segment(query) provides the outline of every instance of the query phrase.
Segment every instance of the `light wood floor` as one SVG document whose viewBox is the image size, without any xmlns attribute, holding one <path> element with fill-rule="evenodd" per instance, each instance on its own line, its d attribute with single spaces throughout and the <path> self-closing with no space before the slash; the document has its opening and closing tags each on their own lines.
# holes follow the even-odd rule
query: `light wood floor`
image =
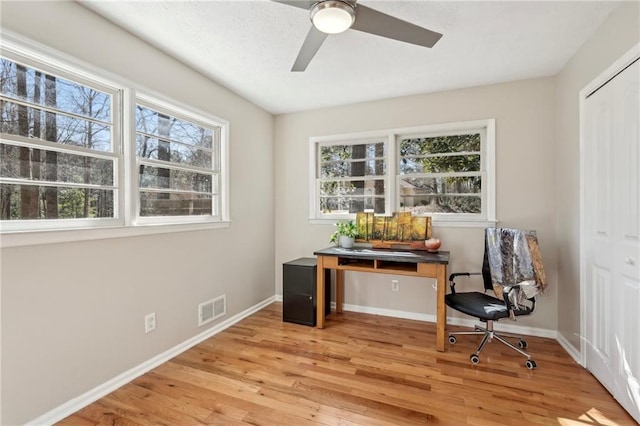
<svg viewBox="0 0 640 426">
<path fill-rule="evenodd" d="M 132 425 L 321 425 L 521 425 L 636 425 L 633 420 L 589 373 L 574 362 L 558 343 L 549 339 L 528 337 L 529 349 L 538 364 L 538 370 L 527 370 L 520 355 L 513 353 L 497 342 L 490 343 L 483 351 L 479 366 L 470 365 L 469 354 L 476 348 L 477 336 L 463 336 L 443 354 L 435 351 L 435 325 L 429 323 L 347 312 L 342 315 L 332 314 L 324 330 L 281 322 L 281 303 L 275 303 L 144 375 L 61 422 L 65 425 L 125 424 Z"/>
</svg>

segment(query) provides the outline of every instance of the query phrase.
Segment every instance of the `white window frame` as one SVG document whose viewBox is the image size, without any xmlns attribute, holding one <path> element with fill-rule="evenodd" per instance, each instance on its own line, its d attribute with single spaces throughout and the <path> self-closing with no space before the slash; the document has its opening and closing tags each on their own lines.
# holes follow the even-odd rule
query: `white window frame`
<svg viewBox="0 0 640 426">
<path fill-rule="evenodd" d="M 2 221 L 1 232 L 19 231 L 31 231 L 61 229 L 96 228 L 115 226 L 122 226 L 124 222 L 124 198 L 123 183 L 124 175 L 122 142 L 121 144 L 123 93 L 122 88 L 107 80 L 67 65 L 53 58 L 36 55 L 12 45 L 3 46 L 2 56 L 10 60 L 54 76 L 98 90 L 111 96 L 111 151 L 101 152 L 80 147 L 14 135 L 3 135 L 2 139 L 11 145 L 47 150 L 78 155 L 86 155 L 91 157 L 112 160 L 114 164 L 114 218 L 43 219 L 17 220 Z M 53 182 L 43 184 L 40 186 L 58 186 Z M 68 183 L 61 186 L 69 186 Z"/>
<path fill-rule="evenodd" d="M 436 225 L 456 227 L 479 227 L 494 226 L 497 222 L 496 216 L 495 119 L 483 119 L 470 121 L 456 122 L 374 131 L 312 137 L 309 140 L 309 223 L 327 224 L 340 220 L 355 219 L 355 214 L 324 214 L 320 211 L 318 175 L 319 159 L 319 147 L 328 144 L 354 144 L 366 139 L 385 138 L 387 146 L 387 159 L 385 179 L 386 196 L 385 205 L 387 214 L 400 210 L 399 188 L 401 175 L 399 173 L 399 139 L 403 137 L 424 137 L 470 133 L 477 132 L 481 134 L 481 142 L 482 212 L 478 214 L 429 214 Z"/>
<path fill-rule="evenodd" d="M 389 172 L 394 151 L 389 132 L 384 131 L 382 132 L 364 132 L 341 135 L 336 135 L 310 138 L 309 154 L 309 169 L 310 173 L 309 178 L 309 219 L 313 221 L 320 221 L 320 222 L 351 219 L 355 219 L 355 214 L 326 214 L 320 211 L 320 184 L 327 179 L 319 178 L 320 164 L 320 158 L 319 154 L 321 146 L 340 145 L 360 145 L 362 144 L 383 142 L 385 146 L 386 158 L 386 172 L 383 176 L 369 177 L 358 177 L 358 180 L 384 180 L 385 190 L 386 194 L 385 199 L 385 210 L 388 212 L 391 208 L 391 199 L 390 192 L 394 191 Z"/>
<path fill-rule="evenodd" d="M 319 154 L 322 147 L 340 145 L 362 145 L 380 143 L 384 144 L 387 154 L 384 158 L 385 162 L 388 162 L 388 154 L 390 147 L 386 135 L 385 137 L 353 139 L 347 141 L 341 140 L 326 141 L 318 142 L 315 149 L 317 149 L 316 155 L 319 160 Z M 388 174 L 376 176 L 362 176 L 339 178 L 325 178 L 317 177 L 315 180 L 315 189 L 317 194 L 320 194 L 320 188 L 322 184 L 328 181 L 370 181 L 383 180 L 385 185 L 385 190 L 388 191 L 390 187 L 389 183 Z M 319 195 L 316 200 L 316 208 L 320 217 L 326 217 L 331 219 L 340 218 L 347 218 L 353 216 L 348 214 L 340 213 L 323 213 L 320 209 Z M 385 196 L 385 210 L 388 211 L 390 206 L 389 198 Z M 321 165 L 318 160 L 315 172 L 319 177 Z"/>
<path fill-rule="evenodd" d="M 209 223 L 222 221 L 228 219 L 228 203 L 227 146 L 228 122 L 183 104 L 165 98 L 158 94 L 152 94 L 148 92 L 137 92 L 134 105 L 140 105 L 204 127 L 210 128 L 215 132 L 213 150 L 217 159 L 218 164 L 212 164 L 212 172 L 216 177 L 213 191 L 216 195 L 216 205 L 212 207 L 215 214 L 211 215 L 189 216 L 140 216 L 140 194 L 138 174 L 141 159 L 137 158 L 135 143 L 136 131 L 134 122 L 131 131 L 131 155 L 134 160 L 133 163 L 131 189 L 135 214 L 133 221 L 134 225 L 172 224 L 195 223 Z"/>
<path fill-rule="evenodd" d="M 230 125 L 228 121 L 174 100 L 138 84 L 4 29 L 0 29 L 0 47 L 4 57 L 57 76 L 104 91 L 113 91 L 118 95 L 112 99 L 119 102 L 119 111 L 111 111 L 114 119 L 112 148 L 113 152 L 96 154 L 110 157 L 117 156 L 116 168 L 114 172 L 114 184 L 118 189 L 114 195 L 114 218 L 10 220 L 0 222 L 0 248 L 11 247 L 156 234 L 220 228 L 226 228 L 230 226 L 229 165 L 229 131 Z M 194 116 L 203 124 L 219 126 L 219 145 L 218 214 L 214 216 L 183 216 L 142 218 L 138 217 L 138 176 L 135 145 L 135 111 L 136 99 L 151 100 L 177 116 L 192 121 Z M 59 152 L 82 151 L 82 148 L 61 146 L 57 144 L 22 138 L 21 144 L 45 149 L 53 145 Z"/>
</svg>

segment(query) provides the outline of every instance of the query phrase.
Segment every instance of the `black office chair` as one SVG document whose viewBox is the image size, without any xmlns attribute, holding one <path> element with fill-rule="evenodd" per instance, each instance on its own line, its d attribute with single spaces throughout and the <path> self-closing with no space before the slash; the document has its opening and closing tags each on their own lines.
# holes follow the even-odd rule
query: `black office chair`
<svg viewBox="0 0 640 426">
<path fill-rule="evenodd" d="M 514 319 L 519 316 L 530 315 L 535 309 L 535 295 L 544 290 L 546 284 L 535 231 L 524 231 L 505 228 L 486 228 L 485 233 L 485 246 L 482 273 L 452 273 L 449 278 L 451 293 L 445 296 L 445 303 L 453 309 L 474 317 L 486 323 L 486 327 L 475 326 L 473 331 L 449 332 L 449 343 L 456 344 L 456 335 L 482 335 L 483 337 L 476 351 L 469 356 L 472 363 L 477 365 L 480 361 L 479 354 L 488 341 L 495 339 L 527 358 L 525 364 L 528 369 L 538 368 L 536 362 L 523 349 L 527 348 L 527 342 L 520 337 L 504 333 L 499 334 L 494 331 L 493 322 L 505 318 Z M 455 278 L 466 276 L 483 275 L 485 293 L 477 292 L 455 292 Z M 505 339 L 508 338 L 518 339 L 518 347 Z M 486 294 L 490 289 L 497 297 Z"/>
</svg>

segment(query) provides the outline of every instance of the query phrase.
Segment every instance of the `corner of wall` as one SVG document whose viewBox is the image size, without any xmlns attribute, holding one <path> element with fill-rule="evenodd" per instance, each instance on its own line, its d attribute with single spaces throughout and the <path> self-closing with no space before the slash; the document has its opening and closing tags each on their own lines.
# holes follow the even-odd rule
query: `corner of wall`
<svg viewBox="0 0 640 426">
<path fill-rule="evenodd" d="M 555 100 L 556 176 L 555 196 L 557 208 L 556 215 L 556 241 L 558 252 L 558 329 L 571 355 L 571 350 L 579 352 L 580 345 L 580 299 L 581 295 L 580 282 L 580 138 L 579 93 L 584 87 L 618 58 L 640 41 L 640 2 L 623 2 L 581 47 L 554 78 L 556 96 Z"/>
</svg>

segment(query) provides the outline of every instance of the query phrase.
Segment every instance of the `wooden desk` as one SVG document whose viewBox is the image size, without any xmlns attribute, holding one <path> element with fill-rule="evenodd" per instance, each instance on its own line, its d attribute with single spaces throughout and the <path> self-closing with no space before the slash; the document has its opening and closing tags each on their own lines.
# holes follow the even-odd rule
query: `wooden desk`
<svg viewBox="0 0 640 426">
<path fill-rule="evenodd" d="M 317 257 L 317 294 L 316 307 L 324 306 L 325 300 L 325 269 L 336 269 L 336 313 L 342 313 L 344 301 L 344 271 L 351 271 L 413 276 L 418 277 L 434 278 L 437 280 L 436 309 L 437 332 L 436 345 L 438 351 L 444 351 L 446 340 L 446 307 L 445 303 L 446 285 L 446 270 L 449 259 L 449 252 L 441 251 L 437 253 L 431 253 L 424 251 L 406 251 L 387 249 L 365 249 L 361 248 L 345 249 L 337 247 L 333 247 L 313 252 Z M 325 314 L 323 309 L 316 309 L 317 318 L 316 325 L 319 328 L 324 328 Z"/>
</svg>

